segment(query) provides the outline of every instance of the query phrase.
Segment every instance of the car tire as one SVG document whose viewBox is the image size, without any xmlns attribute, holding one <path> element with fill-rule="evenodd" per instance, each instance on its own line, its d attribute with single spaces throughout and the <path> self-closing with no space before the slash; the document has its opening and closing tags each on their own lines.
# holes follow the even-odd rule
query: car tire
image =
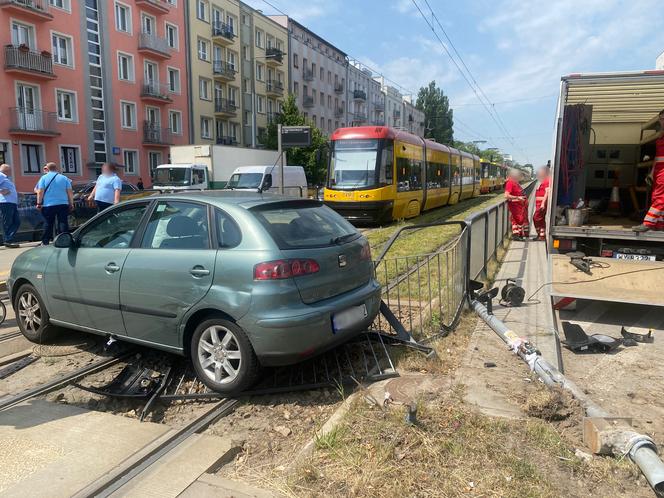
<svg viewBox="0 0 664 498">
<path fill-rule="evenodd" d="M 41 344 L 50 341 L 56 337 L 59 329 L 50 323 L 50 316 L 41 297 L 32 284 L 24 284 L 17 291 L 14 298 L 14 308 L 16 312 L 16 319 L 21 333 L 30 341 L 34 343 Z"/>
<path fill-rule="evenodd" d="M 190 346 L 190 353 L 192 364 L 199 379 L 209 388 L 224 395 L 236 395 L 250 388 L 256 381 L 260 370 L 260 366 L 252 345 L 243 329 L 233 322 L 220 318 L 212 318 L 204 321 L 198 325 L 192 336 Z"/>
</svg>

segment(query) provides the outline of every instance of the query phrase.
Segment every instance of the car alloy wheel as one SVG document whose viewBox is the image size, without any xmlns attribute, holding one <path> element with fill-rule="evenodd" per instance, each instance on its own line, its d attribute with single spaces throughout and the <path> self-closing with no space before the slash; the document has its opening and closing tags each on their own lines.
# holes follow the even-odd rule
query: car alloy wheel
<svg viewBox="0 0 664 498">
<path fill-rule="evenodd" d="M 31 291 L 27 290 L 21 294 L 18 300 L 18 316 L 25 330 L 30 333 L 37 333 L 42 325 L 42 313 L 39 301 Z"/>
<path fill-rule="evenodd" d="M 231 330 L 221 325 L 214 325 L 205 329 L 202 334 L 198 344 L 198 361 L 206 376 L 211 380 L 217 383 L 224 384 L 228 384 L 234 381 L 237 377 L 240 371 L 242 364 L 242 355 L 240 349 L 240 345 L 237 338 Z"/>
</svg>

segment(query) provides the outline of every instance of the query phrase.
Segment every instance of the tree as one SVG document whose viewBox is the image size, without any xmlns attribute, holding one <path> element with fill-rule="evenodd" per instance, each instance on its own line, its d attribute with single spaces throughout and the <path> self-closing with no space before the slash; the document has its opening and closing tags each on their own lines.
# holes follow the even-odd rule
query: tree
<svg viewBox="0 0 664 498">
<path fill-rule="evenodd" d="M 312 146 L 308 148 L 298 148 L 287 150 L 288 164 L 303 166 L 309 183 L 315 185 L 319 185 L 325 182 L 327 171 L 327 155 L 328 145 L 327 138 L 315 124 L 306 120 L 297 105 L 294 95 L 290 94 L 283 103 L 282 110 L 267 128 L 265 133 L 258 139 L 269 149 L 278 150 L 278 125 L 289 126 L 311 126 Z"/>
<path fill-rule="evenodd" d="M 422 87 L 419 92 L 416 103 L 416 107 L 425 113 L 425 138 L 432 138 L 436 141 L 443 144 L 452 145 L 454 140 L 453 133 L 453 110 L 450 109 L 448 97 L 444 95 L 442 89 L 438 88 L 435 81 L 431 81 L 428 87 Z"/>
</svg>

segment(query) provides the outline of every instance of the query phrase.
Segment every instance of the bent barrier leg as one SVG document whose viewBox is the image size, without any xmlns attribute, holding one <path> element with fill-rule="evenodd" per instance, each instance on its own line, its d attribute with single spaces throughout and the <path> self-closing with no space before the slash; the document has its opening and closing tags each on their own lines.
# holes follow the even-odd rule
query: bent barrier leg
<svg viewBox="0 0 664 498">
<path fill-rule="evenodd" d="M 496 317 L 488 312 L 487 308 L 477 300 L 473 300 L 471 304 L 477 315 L 533 370 L 548 387 L 559 387 L 568 391 L 581 403 L 588 417 L 607 418 L 612 418 L 610 414 L 592 401 L 581 389 L 568 379 L 557 369 L 545 360 L 526 340 L 521 338 Z M 601 433 L 600 437 L 606 451 L 618 457 L 627 455 L 639 468 L 657 495 L 664 497 L 664 464 L 659 458 L 656 445 L 650 437 L 635 432 L 629 427 L 616 426 Z"/>
</svg>

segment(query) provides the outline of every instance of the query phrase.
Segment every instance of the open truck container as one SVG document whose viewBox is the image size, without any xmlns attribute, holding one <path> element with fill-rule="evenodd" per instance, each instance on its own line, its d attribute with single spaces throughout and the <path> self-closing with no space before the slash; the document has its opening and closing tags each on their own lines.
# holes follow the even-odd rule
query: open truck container
<svg viewBox="0 0 664 498">
<path fill-rule="evenodd" d="M 549 233 L 551 292 L 552 297 L 565 297 L 664 306 L 664 232 L 635 233 L 632 227 L 641 223 L 650 203 L 650 188 L 646 181 L 652 167 L 658 130 L 657 114 L 664 108 L 664 71 L 647 71 L 634 73 L 575 74 L 563 77 L 558 110 L 549 216 Z M 567 253 L 581 251 L 593 260 L 590 275 L 576 269 Z M 584 209 L 573 211 L 568 208 L 578 205 L 579 200 L 583 200 Z"/>
</svg>

